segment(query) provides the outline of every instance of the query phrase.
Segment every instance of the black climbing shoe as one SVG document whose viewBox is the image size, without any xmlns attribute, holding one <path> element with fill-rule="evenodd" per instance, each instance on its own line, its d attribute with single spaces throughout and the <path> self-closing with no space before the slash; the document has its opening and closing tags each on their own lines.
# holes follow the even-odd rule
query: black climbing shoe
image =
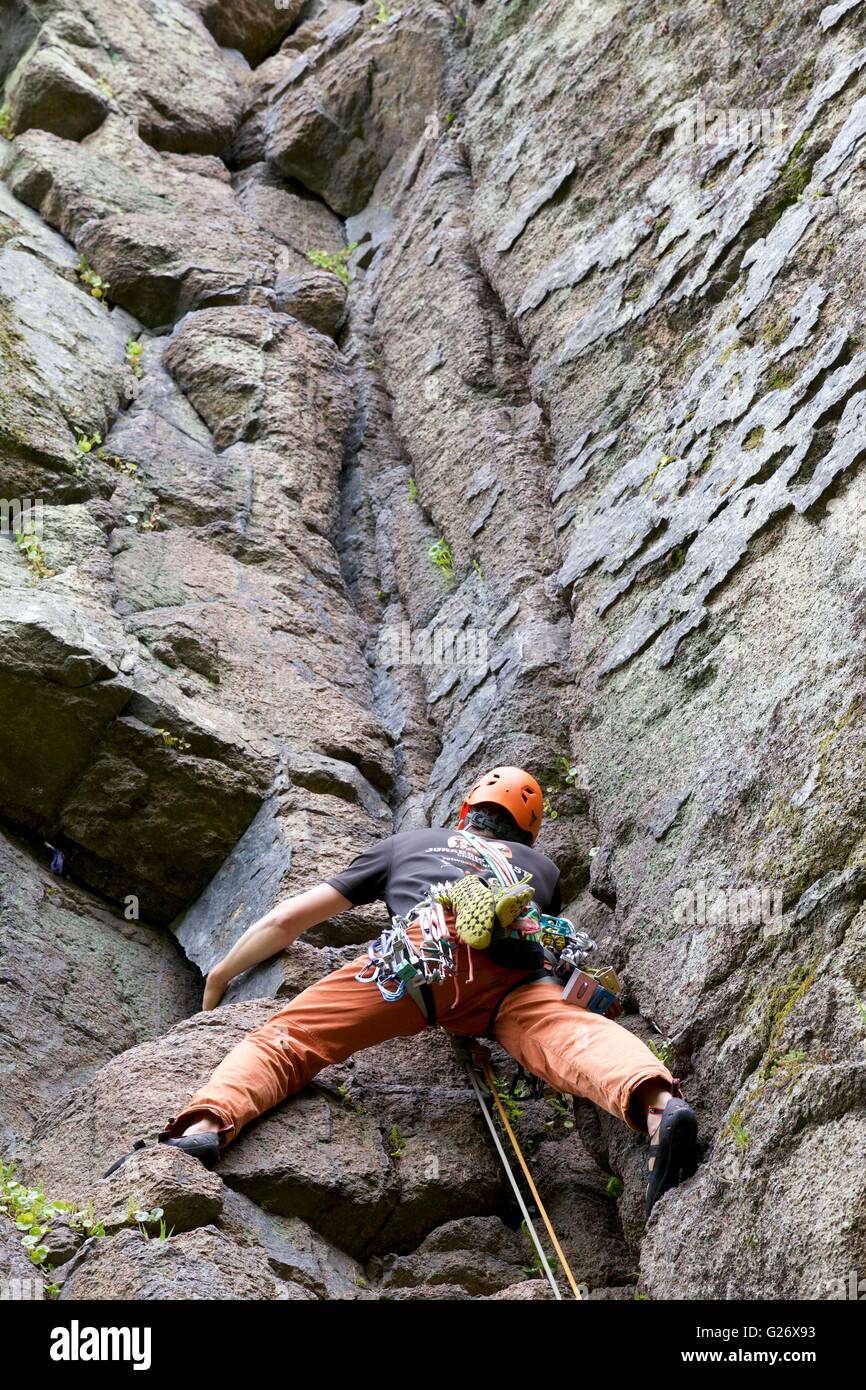
<svg viewBox="0 0 866 1390">
<path fill-rule="evenodd" d="M 190 1135 L 174 1138 L 162 1133 L 158 1136 L 158 1142 L 178 1148 L 196 1158 L 209 1170 L 213 1169 L 218 1161 L 220 1150 L 218 1134 L 213 1132 L 200 1132 Z M 101 1177 L 106 1178 L 118 1169 L 137 1152 L 149 1147 L 142 1139 L 134 1143 L 132 1151 L 115 1162 Z"/>
<path fill-rule="evenodd" d="M 648 1158 L 653 1160 L 646 1195 L 646 1217 L 650 1215 L 655 1204 L 663 1194 L 695 1174 L 698 1157 L 696 1116 L 691 1107 L 682 1099 L 672 1098 L 664 1108 L 661 1119 L 648 1152 Z"/>
</svg>

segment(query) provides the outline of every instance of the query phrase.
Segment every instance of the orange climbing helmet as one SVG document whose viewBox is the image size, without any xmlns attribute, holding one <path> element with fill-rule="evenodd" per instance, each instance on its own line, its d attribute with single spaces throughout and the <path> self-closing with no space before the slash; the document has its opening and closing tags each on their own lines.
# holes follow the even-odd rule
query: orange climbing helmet
<svg viewBox="0 0 866 1390">
<path fill-rule="evenodd" d="M 499 766 L 486 773 L 476 781 L 462 803 L 457 828 L 462 828 L 471 807 L 493 803 L 508 811 L 521 829 L 531 836 L 530 843 L 534 843 L 541 825 L 544 799 L 541 788 L 536 780 L 523 769 L 511 766 Z"/>
</svg>

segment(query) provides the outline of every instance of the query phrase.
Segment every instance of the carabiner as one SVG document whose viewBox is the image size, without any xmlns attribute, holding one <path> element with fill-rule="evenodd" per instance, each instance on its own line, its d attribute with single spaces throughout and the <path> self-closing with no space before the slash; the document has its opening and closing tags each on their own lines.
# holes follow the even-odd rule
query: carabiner
<svg viewBox="0 0 866 1390">
<path fill-rule="evenodd" d="M 402 998 L 405 993 L 406 987 L 405 983 L 396 979 L 392 976 L 385 979 L 377 981 L 378 987 L 382 998 L 387 1002 L 394 1002 Z M 397 988 L 389 992 L 385 986 L 393 982 Z"/>
</svg>

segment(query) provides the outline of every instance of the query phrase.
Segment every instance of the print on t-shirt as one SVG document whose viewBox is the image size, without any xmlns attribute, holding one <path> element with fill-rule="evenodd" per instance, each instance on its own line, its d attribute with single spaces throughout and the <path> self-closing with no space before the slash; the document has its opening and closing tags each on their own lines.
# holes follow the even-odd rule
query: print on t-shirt
<svg viewBox="0 0 866 1390">
<path fill-rule="evenodd" d="M 376 844 L 353 860 L 346 870 L 325 880 L 355 906 L 383 899 L 393 915 L 408 915 L 435 882 L 452 882 L 470 871 L 487 875 L 492 871 L 483 858 L 455 829 L 435 828 L 402 832 Z M 556 915 L 561 909 L 560 874 L 554 863 L 540 851 L 516 842 L 496 840 L 488 842 L 508 859 L 518 877 L 531 873 L 536 903 L 541 910 Z"/>
</svg>

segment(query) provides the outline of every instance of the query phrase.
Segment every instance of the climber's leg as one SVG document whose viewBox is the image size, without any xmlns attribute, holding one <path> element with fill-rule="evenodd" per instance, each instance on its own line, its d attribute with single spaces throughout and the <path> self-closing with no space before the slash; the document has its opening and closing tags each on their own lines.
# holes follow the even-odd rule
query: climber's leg
<svg viewBox="0 0 866 1390">
<path fill-rule="evenodd" d="M 647 1132 L 647 1106 L 657 1102 L 646 1098 L 672 1093 L 674 1083 L 670 1072 L 635 1035 L 611 1020 L 563 1001 L 560 987 L 552 983 L 541 982 L 518 988 L 504 998 L 497 1014 L 493 1032 L 497 1041 L 530 1072 L 541 1077 L 559 1091 L 588 1098 L 642 1134 Z"/>
<path fill-rule="evenodd" d="M 204 1128 L 217 1129 L 223 1145 L 236 1137 L 244 1125 L 304 1086 L 324 1067 L 342 1061 L 359 1050 L 397 1036 L 408 1036 L 423 1031 L 428 1023 L 409 995 L 394 1003 L 383 1000 L 375 984 L 358 982 L 355 977 L 368 960 L 362 956 L 306 989 L 261 1027 L 251 1032 L 228 1053 L 205 1084 L 176 1117 L 169 1120 L 165 1130 L 174 1137 Z"/>
</svg>

